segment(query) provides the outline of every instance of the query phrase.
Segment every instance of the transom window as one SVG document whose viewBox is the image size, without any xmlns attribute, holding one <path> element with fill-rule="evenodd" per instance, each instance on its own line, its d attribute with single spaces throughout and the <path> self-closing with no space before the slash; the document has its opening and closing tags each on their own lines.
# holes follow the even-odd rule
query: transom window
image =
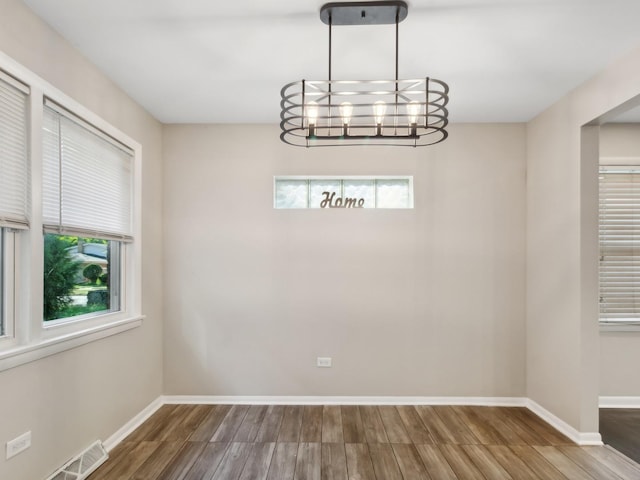
<svg viewBox="0 0 640 480">
<path fill-rule="evenodd" d="M 412 177 L 385 177 L 381 176 L 371 177 L 354 177 L 275 177 L 274 182 L 274 208 L 279 209 L 359 208 L 400 209 L 413 208 L 413 186 Z"/>
</svg>

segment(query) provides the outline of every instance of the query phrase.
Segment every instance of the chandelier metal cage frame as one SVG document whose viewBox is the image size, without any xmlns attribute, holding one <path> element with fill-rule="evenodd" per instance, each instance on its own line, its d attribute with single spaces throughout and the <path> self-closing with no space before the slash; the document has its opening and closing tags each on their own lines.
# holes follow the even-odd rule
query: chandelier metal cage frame
<svg viewBox="0 0 640 480">
<path fill-rule="evenodd" d="M 281 91 L 281 140 L 290 145 L 306 147 L 348 145 L 386 145 L 415 147 L 433 145 L 447 139 L 449 88 L 445 82 L 429 77 L 407 80 L 398 78 L 398 51 L 399 23 L 407 17 L 408 5 L 402 0 L 328 3 L 321 8 L 320 19 L 329 26 L 329 59 L 328 80 L 303 80 L 286 84 Z M 395 80 L 332 80 L 332 29 L 334 25 L 377 25 L 395 24 Z"/>
</svg>

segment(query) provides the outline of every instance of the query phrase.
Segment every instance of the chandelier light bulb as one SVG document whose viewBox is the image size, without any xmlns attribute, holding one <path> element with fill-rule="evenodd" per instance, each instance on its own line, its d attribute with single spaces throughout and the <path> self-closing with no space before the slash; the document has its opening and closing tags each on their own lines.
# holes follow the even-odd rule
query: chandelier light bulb
<svg viewBox="0 0 640 480">
<path fill-rule="evenodd" d="M 420 115 L 422 106 L 419 102 L 415 101 L 411 101 L 411 102 L 407 104 L 406 108 L 409 119 L 409 124 L 412 125 L 417 123 L 417 117 Z"/>
<path fill-rule="evenodd" d="M 386 103 L 383 101 L 376 101 L 373 106 L 374 115 L 375 119 L 377 125 L 381 125 L 383 123 L 384 115 L 386 111 Z"/>
<path fill-rule="evenodd" d="M 340 110 L 340 114 L 342 118 L 343 122 L 343 125 L 349 125 L 353 111 L 353 107 L 352 103 L 348 102 L 342 102 L 339 108 Z"/>
<path fill-rule="evenodd" d="M 306 115 L 308 120 L 308 124 L 311 125 L 315 125 L 317 120 L 318 112 L 318 106 L 317 102 L 313 101 L 310 101 L 306 106 Z"/>
<path fill-rule="evenodd" d="M 318 113 L 319 108 L 317 102 L 311 101 L 306 104 L 306 113 L 308 125 L 308 133 L 310 137 L 316 137 L 316 125 Z"/>
</svg>

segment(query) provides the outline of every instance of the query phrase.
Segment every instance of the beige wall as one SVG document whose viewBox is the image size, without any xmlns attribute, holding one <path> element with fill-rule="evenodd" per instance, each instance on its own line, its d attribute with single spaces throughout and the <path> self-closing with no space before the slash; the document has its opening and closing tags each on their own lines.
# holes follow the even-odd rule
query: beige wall
<svg viewBox="0 0 640 480">
<path fill-rule="evenodd" d="M 165 208 L 165 271 L 165 392 L 171 394 L 252 395 L 329 395 L 522 396 L 525 392 L 524 335 L 524 259 L 525 193 L 524 124 L 503 125 L 453 125 L 450 138 L 442 145 L 419 149 L 355 148 L 314 149 L 292 148 L 279 142 L 277 126 L 164 126 Z M 273 210 L 272 179 L 274 175 L 414 175 L 415 210 Z M 315 368 L 316 356 L 332 356 L 333 369 Z"/>
<path fill-rule="evenodd" d="M 640 375 L 638 375 L 637 368 L 640 363 L 640 332 L 615 332 L 609 331 L 600 333 L 600 348 L 601 352 L 600 369 L 600 396 L 640 396 Z M 640 160 L 640 124 L 607 124 L 602 126 L 600 136 L 600 153 L 603 158 L 633 159 Z"/>
<path fill-rule="evenodd" d="M 614 161 L 613 159 L 624 159 L 628 160 L 634 158 L 640 163 L 640 124 L 626 123 L 608 123 L 600 127 L 600 156 L 604 158 L 605 163 L 610 163 Z"/>
<path fill-rule="evenodd" d="M 599 344 L 597 294 L 597 178 L 598 146 L 597 129 L 588 128 L 581 137 L 581 127 L 622 104 L 631 101 L 640 91 L 640 50 L 636 50 L 558 102 L 527 125 L 527 395 L 581 432 L 598 432 Z"/>
<path fill-rule="evenodd" d="M 0 479 L 31 480 L 44 478 L 71 456 L 96 439 L 106 439 L 162 393 L 161 350 L 162 324 L 162 277 L 160 256 L 162 251 L 161 126 L 64 41 L 17 0 L 3 0 L 0 17 L 0 50 L 25 66 L 142 144 L 143 152 L 143 226 L 143 311 L 147 317 L 142 327 L 16 368 L 0 372 L 0 443 L 3 449 L 0 455 Z M 4 460 L 4 443 L 28 430 L 32 430 L 32 448 L 8 461 Z"/>
</svg>

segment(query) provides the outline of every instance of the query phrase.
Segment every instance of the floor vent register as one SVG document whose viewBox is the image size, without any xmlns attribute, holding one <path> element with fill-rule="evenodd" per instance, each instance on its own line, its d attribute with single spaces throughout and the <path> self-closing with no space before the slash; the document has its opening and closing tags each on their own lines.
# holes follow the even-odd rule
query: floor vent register
<svg viewBox="0 0 640 480">
<path fill-rule="evenodd" d="M 107 460 L 108 455 L 100 440 L 94 443 L 77 456 L 68 461 L 65 465 L 51 475 L 47 480 L 81 480 L 85 479 Z"/>
</svg>

